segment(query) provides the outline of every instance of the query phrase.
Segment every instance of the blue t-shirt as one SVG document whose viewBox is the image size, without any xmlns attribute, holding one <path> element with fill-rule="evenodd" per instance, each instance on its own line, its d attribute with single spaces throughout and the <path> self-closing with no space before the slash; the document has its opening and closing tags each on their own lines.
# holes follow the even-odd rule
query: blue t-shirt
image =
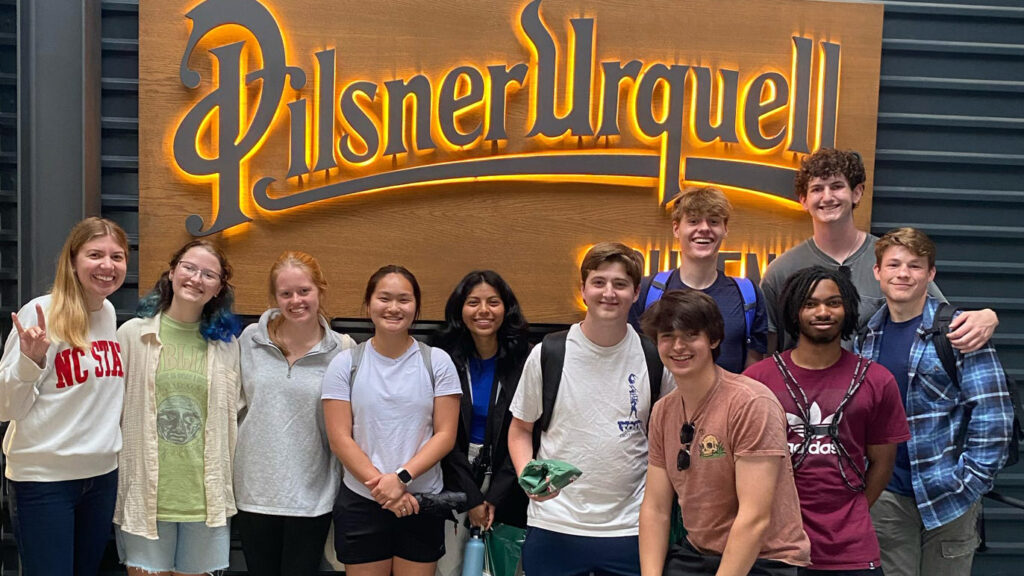
<svg viewBox="0 0 1024 576">
<path fill-rule="evenodd" d="M 912 319 L 904 322 L 893 322 L 887 315 L 883 330 L 879 356 L 877 362 L 889 370 L 896 379 L 904 408 L 906 404 L 909 379 L 908 366 L 910 350 L 922 319 L 921 314 Z M 898 444 L 893 475 L 886 489 L 900 495 L 914 497 L 909 454 L 906 441 Z"/>
<path fill-rule="evenodd" d="M 731 372 L 740 373 L 745 369 L 745 357 L 746 323 L 743 298 L 735 281 L 719 270 L 717 277 L 711 286 L 701 290 L 716 302 L 723 317 L 726 336 L 720 345 L 721 351 L 716 364 Z M 748 348 L 762 354 L 766 353 L 766 335 L 768 327 L 764 297 L 759 287 L 755 283 L 756 305 L 753 325 L 751 329 L 751 342 Z M 645 309 L 645 305 L 653 276 L 644 277 L 641 285 L 640 296 L 630 309 L 629 321 L 638 332 L 640 331 L 640 317 Z M 683 283 L 677 271 L 673 271 L 666 283 L 666 291 L 691 289 Z"/>
<path fill-rule="evenodd" d="M 473 410 L 470 433 L 470 442 L 476 444 L 483 444 L 485 437 L 486 426 L 492 389 L 495 375 L 496 361 L 496 356 L 491 358 L 483 360 L 472 358 L 469 363 L 469 373 L 472 392 Z"/>
</svg>

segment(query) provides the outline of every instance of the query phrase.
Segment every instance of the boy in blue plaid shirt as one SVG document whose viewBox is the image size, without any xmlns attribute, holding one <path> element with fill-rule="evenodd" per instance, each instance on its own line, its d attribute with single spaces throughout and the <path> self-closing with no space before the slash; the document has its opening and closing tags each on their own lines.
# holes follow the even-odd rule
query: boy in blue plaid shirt
<svg viewBox="0 0 1024 576">
<path fill-rule="evenodd" d="M 870 511 L 881 548 L 882 565 L 886 576 L 940 576 L 969 574 L 978 539 L 975 526 L 983 495 L 992 488 L 995 476 L 1005 462 L 1014 414 L 1002 369 L 991 342 L 970 353 L 955 351 L 959 385 L 948 376 L 931 339 L 946 337 L 931 330 L 939 302 L 927 294 L 927 285 L 935 277 L 935 245 L 924 233 L 912 228 L 899 228 L 888 233 L 875 244 L 876 264 L 873 271 L 887 302 L 870 319 L 861 352 L 889 369 L 897 379 L 911 429 L 911 440 L 900 445 L 892 479 Z"/>
</svg>

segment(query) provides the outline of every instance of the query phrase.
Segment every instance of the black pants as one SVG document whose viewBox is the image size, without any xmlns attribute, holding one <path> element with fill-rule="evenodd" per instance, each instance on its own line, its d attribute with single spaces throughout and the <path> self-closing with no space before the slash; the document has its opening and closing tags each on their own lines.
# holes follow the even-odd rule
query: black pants
<svg viewBox="0 0 1024 576">
<path fill-rule="evenodd" d="M 722 557 L 713 555 L 703 555 L 693 548 L 684 537 L 681 543 L 671 545 L 663 572 L 664 576 L 691 576 L 704 575 L 713 576 L 717 571 Z M 778 561 L 757 559 L 748 574 L 752 576 L 797 576 L 797 567 Z"/>
<path fill-rule="evenodd" d="M 797 572 L 797 576 L 884 576 L 882 572 L 882 566 L 872 570 L 865 569 L 861 570 L 812 570 L 809 568 L 802 568 Z"/>
<path fill-rule="evenodd" d="M 331 520 L 331 513 L 315 517 L 295 517 L 268 515 L 239 511 L 233 522 L 239 532 L 248 572 L 252 576 L 312 576 L 318 573 Z"/>
</svg>

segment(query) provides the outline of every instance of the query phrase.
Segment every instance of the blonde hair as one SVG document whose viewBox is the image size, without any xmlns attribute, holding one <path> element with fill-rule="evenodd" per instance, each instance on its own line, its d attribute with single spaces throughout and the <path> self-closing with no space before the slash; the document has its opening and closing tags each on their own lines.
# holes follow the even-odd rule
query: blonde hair
<svg viewBox="0 0 1024 576">
<path fill-rule="evenodd" d="M 48 331 L 54 340 L 65 342 L 74 348 L 84 349 L 88 346 L 89 323 L 89 312 L 87 308 L 84 291 L 76 274 L 74 263 L 79 251 L 84 244 L 96 238 L 110 236 L 124 249 L 126 260 L 129 250 L 127 236 L 120 226 L 109 220 L 97 217 L 90 217 L 81 221 L 73 227 L 64 244 L 59 257 L 55 279 L 51 292 L 51 302 L 47 313 Z"/>
<path fill-rule="evenodd" d="M 329 322 L 330 316 L 324 305 L 325 296 L 328 286 L 325 276 L 319 263 L 313 256 L 301 251 L 286 251 L 280 255 L 270 269 L 268 286 L 271 306 L 276 306 L 276 282 L 281 271 L 288 266 L 303 270 L 309 277 L 319 292 L 319 302 L 318 313 L 320 317 Z M 270 320 L 268 324 L 268 333 L 272 342 L 287 356 L 288 350 L 278 335 L 278 331 L 285 318 L 280 314 Z"/>
<path fill-rule="evenodd" d="M 720 218 L 727 224 L 733 207 L 723 192 L 718 188 L 711 186 L 703 187 L 689 187 L 679 194 L 673 202 L 672 219 L 674 223 L 680 222 L 684 216 L 703 218 L 714 216 Z"/>
</svg>

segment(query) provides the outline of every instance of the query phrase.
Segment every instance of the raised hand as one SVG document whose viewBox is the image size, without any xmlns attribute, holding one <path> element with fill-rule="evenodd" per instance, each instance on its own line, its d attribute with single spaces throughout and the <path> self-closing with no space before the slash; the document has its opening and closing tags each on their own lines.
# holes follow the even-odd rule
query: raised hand
<svg viewBox="0 0 1024 576">
<path fill-rule="evenodd" d="M 46 353 L 51 343 L 47 336 L 46 327 L 46 320 L 41 305 L 37 304 L 36 307 L 37 321 L 37 325 L 24 328 L 19 321 L 17 314 L 12 313 L 12 321 L 19 335 L 20 345 L 20 349 L 23 354 L 35 362 L 37 366 L 42 367 L 44 362 Z"/>
</svg>

